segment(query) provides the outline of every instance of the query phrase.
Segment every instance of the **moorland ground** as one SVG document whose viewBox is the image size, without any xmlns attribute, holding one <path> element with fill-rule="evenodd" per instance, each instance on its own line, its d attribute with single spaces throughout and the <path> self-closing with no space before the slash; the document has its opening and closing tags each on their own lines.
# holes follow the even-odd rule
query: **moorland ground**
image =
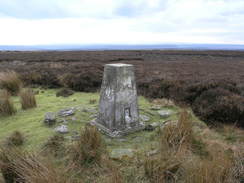
<svg viewBox="0 0 244 183">
<path fill-rule="evenodd" d="M 191 106 L 195 114 L 202 119 L 213 124 L 216 122 L 235 123 L 240 126 L 244 126 L 244 64 L 244 51 L 193 51 L 187 50 L 183 51 L 163 50 L 165 51 L 153 50 L 117 51 L 31 51 L 29 52 L 9 51 L 0 52 L 0 71 L 10 70 L 14 70 L 18 72 L 25 83 L 33 86 L 38 85 L 49 87 L 68 87 L 77 91 L 90 92 L 99 91 L 101 84 L 104 64 L 121 62 L 135 65 L 135 69 L 139 94 L 152 98 L 159 98 L 163 97 L 172 99 L 177 103 Z"/>
<path fill-rule="evenodd" d="M 243 129 L 235 127 L 238 125 L 243 126 L 244 112 L 244 94 L 243 90 L 244 72 L 244 52 L 222 51 L 79 51 L 53 52 L 0 52 L 0 71 L 14 70 L 18 72 L 26 86 L 35 87 L 34 90 L 37 107 L 26 110 L 21 108 L 21 95 L 17 96 L 5 97 L 13 101 L 16 111 L 9 116 L 0 116 L 0 170 L 6 181 L 14 182 L 13 178 L 19 177 L 28 182 L 55 182 L 59 183 L 82 182 L 146 182 L 186 182 L 191 183 L 242 182 L 244 177 L 243 154 Z M 150 120 L 146 122 L 147 125 L 157 122 L 164 124 L 162 128 L 135 133 L 120 139 L 110 139 L 105 136 L 100 137 L 97 131 L 85 127 L 94 115 L 91 109 L 96 109 L 98 105 L 99 89 L 101 84 L 104 63 L 118 63 L 119 62 L 135 64 L 139 95 L 145 95 L 139 98 L 140 113 L 149 116 Z M 56 135 L 54 129 L 65 121 L 59 119 L 54 126 L 48 127 L 43 122 L 46 112 L 55 112 L 70 107 L 77 107 L 76 115 L 65 118 L 70 132 L 61 136 Z M 78 92 L 66 98 L 56 96 L 57 89 L 46 89 L 55 87 L 68 87 Z M 162 109 L 172 109 L 175 113 L 171 117 L 162 119 L 158 113 L 150 107 L 156 105 Z M 232 123 L 210 128 L 206 124 L 215 124 L 215 122 Z M 8 74 L 3 74 L 1 79 L 9 79 L 11 75 L 16 76 L 12 71 Z M 12 147 L 16 142 L 20 143 L 19 148 Z M 8 89 L 3 84 L 1 89 Z M 171 98 L 173 102 L 163 98 Z M 0 176 L 0 183 L 4 178 Z M 18 92 L 12 92 L 14 96 Z M 78 133 L 80 138 L 76 139 Z M 183 110 L 183 106 L 188 108 Z"/>
</svg>

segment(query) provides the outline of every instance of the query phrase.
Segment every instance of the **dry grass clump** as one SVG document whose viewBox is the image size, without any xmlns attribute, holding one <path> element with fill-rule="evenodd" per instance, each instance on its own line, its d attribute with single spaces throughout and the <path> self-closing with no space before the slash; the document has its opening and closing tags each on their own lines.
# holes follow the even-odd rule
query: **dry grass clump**
<svg viewBox="0 0 244 183">
<path fill-rule="evenodd" d="M 19 97 L 20 95 L 22 109 L 25 110 L 32 108 L 35 108 L 37 106 L 34 92 L 30 89 L 24 89 L 20 92 Z"/>
<path fill-rule="evenodd" d="M 12 115 L 16 113 L 16 111 L 12 102 L 10 98 L 10 94 L 5 90 L 4 90 L 0 92 L 0 115 L 2 115 L 7 116 Z"/>
<path fill-rule="evenodd" d="M 155 183 L 168 182 L 206 183 L 224 183 L 235 182 L 236 178 L 231 177 L 240 177 L 241 168 L 240 164 L 234 164 L 233 158 L 230 152 L 226 151 L 221 145 L 217 147 L 209 142 L 200 140 L 202 139 L 196 137 L 192 129 L 193 125 L 190 114 L 182 110 L 178 123 L 170 123 L 164 126 L 160 133 L 160 152 L 158 155 L 151 157 L 147 157 L 144 162 L 144 174 L 150 181 Z"/>
<path fill-rule="evenodd" d="M 18 158 L 22 155 L 22 153 L 19 149 L 15 148 L 4 147 L 0 147 L 0 169 L 4 179 L 6 183 L 19 183 L 20 177 L 17 173 L 16 169 L 14 167 L 14 163 L 17 159 Z"/>
<path fill-rule="evenodd" d="M 159 183 L 160 182 L 173 182 L 178 180 L 178 173 L 182 164 L 185 160 L 185 157 L 188 152 L 188 148 L 190 148 L 193 137 L 191 117 L 189 113 L 185 110 L 181 112 L 179 120 L 176 124 L 172 123 L 167 124 L 160 132 L 160 154 L 155 158 L 146 158 L 144 165 L 144 169 L 145 175 L 149 178 L 151 182 Z"/>
<path fill-rule="evenodd" d="M 180 114 L 180 115 L 179 119 L 177 123 L 172 123 L 166 124 L 166 125 L 161 131 L 161 138 L 160 136 L 161 144 L 161 148 L 165 149 L 165 145 L 167 148 L 171 148 L 177 151 L 178 151 L 178 148 L 180 148 L 183 146 L 190 146 L 193 140 L 192 123 L 191 119 L 191 115 L 185 110 L 183 110 Z"/>
<path fill-rule="evenodd" d="M 84 130 L 81 131 L 81 134 L 79 139 L 74 145 L 71 151 L 71 157 L 74 163 L 77 165 L 81 166 L 88 163 L 88 164 L 93 163 L 100 164 L 102 157 L 102 155 L 106 152 L 106 148 L 101 136 L 99 132 L 96 127 L 90 126 L 86 126 Z"/>
<path fill-rule="evenodd" d="M 19 77 L 19 76 L 16 72 L 12 71 L 8 71 L 0 73 L 0 88 L 6 89 L 7 91 L 13 95 L 17 95 L 21 89 L 22 87 L 22 82 Z"/>
<path fill-rule="evenodd" d="M 24 137 L 22 133 L 19 131 L 14 131 L 7 139 L 7 145 L 10 146 L 19 146 L 23 145 L 24 141 Z"/>
<path fill-rule="evenodd" d="M 26 153 L 25 155 L 20 157 L 14 162 L 13 166 L 16 171 L 17 171 L 17 175 L 26 183 L 71 183 L 66 176 L 66 171 L 61 167 L 59 165 L 58 169 L 51 160 L 42 158 L 39 155 L 31 153 Z"/>
<path fill-rule="evenodd" d="M 66 176 L 66 170 L 61 166 L 57 167 L 52 159 L 46 159 L 37 154 L 26 152 L 24 152 L 19 149 L 11 147 L 0 147 L 0 169 L 4 179 L 6 183 L 71 183 Z"/>
<path fill-rule="evenodd" d="M 64 146 L 64 140 L 65 140 L 63 136 L 59 135 L 54 135 L 53 137 L 49 138 L 47 142 L 44 144 L 43 149 L 44 153 L 51 154 L 55 156 L 56 157 L 60 155 L 64 152 L 65 147 Z"/>
</svg>

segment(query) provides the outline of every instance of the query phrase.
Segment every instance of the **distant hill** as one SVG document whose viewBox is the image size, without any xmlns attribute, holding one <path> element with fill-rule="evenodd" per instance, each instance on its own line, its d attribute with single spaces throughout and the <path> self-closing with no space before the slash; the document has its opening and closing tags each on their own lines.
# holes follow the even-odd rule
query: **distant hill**
<svg viewBox="0 0 244 183">
<path fill-rule="evenodd" d="M 104 44 L 100 44 L 98 45 L 44 45 L 22 46 L 18 46 L 12 45 L 10 46 L 0 45 L 0 51 L 32 51 L 55 50 L 59 51 L 70 50 L 244 50 L 244 45 L 222 44 L 168 44 L 146 45 L 118 45 Z"/>
</svg>

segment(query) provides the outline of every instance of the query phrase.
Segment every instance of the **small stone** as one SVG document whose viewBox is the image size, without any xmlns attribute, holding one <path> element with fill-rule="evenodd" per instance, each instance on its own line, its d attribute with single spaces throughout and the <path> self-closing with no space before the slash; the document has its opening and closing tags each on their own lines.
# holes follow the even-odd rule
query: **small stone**
<svg viewBox="0 0 244 183">
<path fill-rule="evenodd" d="M 146 122 L 150 121 L 150 117 L 149 117 L 145 115 L 139 115 L 140 119 L 145 122 Z"/>
<path fill-rule="evenodd" d="M 67 125 L 63 125 L 56 127 L 54 130 L 59 133 L 64 134 L 69 132 L 68 129 Z"/>
<path fill-rule="evenodd" d="M 58 115 L 64 117 L 72 115 L 75 113 L 75 109 L 74 108 L 70 108 L 68 109 L 63 109 L 58 112 Z"/>
<path fill-rule="evenodd" d="M 77 121 L 77 118 L 76 117 L 72 117 L 71 120 L 73 121 Z"/>
<path fill-rule="evenodd" d="M 116 149 L 112 150 L 112 151 L 110 155 L 110 158 L 117 160 L 125 158 L 132 158 L 134 154 L 132 149 Z"/>
<path fill-rule="evenodd" d="M 90 118 L 97 118 L 98 116 L 98 114 L 96 113 L 91 115 L 90 114 Z"/>
<path fill-rule="evenodd" d="M 166 118 L 173 114 L 173 111 L 171 110 L 162 110 L 158 111 L 158 113 L 162 118 Z"/>
<path fill-rule="evenodd" d="M 157 105 L 152 106 L 150 109 L 153 110 L 160 110 L 161 108 L 161 106 Z"/>
<path fill-rule="evenodd" d="M 160 123 L 158 122 L 153 122 L 155 123 L 151 123 L 150 125 L 155 128 L 160 126 Z"/>
<path fill-rule="evenodd" d="M 45 115 L 44 123 L 49 126 L 51 126 L 55 124 L 56 122 L 56 113 L 51 112 L 47 112 Z"/>
<path fill-rule="evenodd" d="M 157 149 L 150 151 L 147 153 L 147 156 L 152 156 L 158 153 L 160 151 Z"/>
</svg>

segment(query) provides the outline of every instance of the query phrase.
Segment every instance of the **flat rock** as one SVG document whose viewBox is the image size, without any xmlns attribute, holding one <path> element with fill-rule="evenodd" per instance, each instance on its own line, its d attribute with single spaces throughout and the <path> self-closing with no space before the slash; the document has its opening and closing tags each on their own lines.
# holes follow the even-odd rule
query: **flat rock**
<svg viewBox="0 0 244 183">
<path fill-rule="evenodd" d="M 64 134 L 69 132 L 67 125 L 62 125 L 57 127 L 54 129 L 54 130 L 59 133 Z"/>
<path fill-rule="evenodd" d="M 161 108 L 161 106 L 157 105 L 152 106 L 150 109 L 153 110 L 160 110 Z"/>
<path fill-rule="evenodd" d="M 158 111 L 158 113 L 162 118 L 166 118 L 173 114 L 173 111 L 171 110 L 162 110 Z"/>
<path fill-rule="evenodd" d="M 97 115 L 99 114 L 95 113 L 91 115 L 90 114 L 90 118 L 97 118 L 99 116 Z"/>
<path fill-rule="evenodd" d="M 157 149 L 150 151 L 147 153 L 147 156 L 152 156 L 158 153 L 160 151 Z"/>
<path fill-rule="evenodd" d="M 63 109 L 58 112 L 58 115 L 64 117 L 73 115 L 75 112 L 75 108 L 69 108 L 67 109 Z"/>
<path fill-rule="evenodd" d="M 160 122 L 153 122 L 155 123 L 151 123 L 150 125 L 155 128 L 160 126 Z"/>
<path fill-rule="evenodd" d="M 132 158 L 134 154 L 132 149 L 116 149 L 112 150 L 112 151 L 110 155 L 110 158 L 115 159 L 119 160 L 118 159 L 128 158 Z"/>
<path fill-rule="evenodd" d="M 145 115 L 139 115 L 140 119 L 145 122 L 150 121 L 150 117 L 149 117 Z"/>
<path fill-rule="evenodd" d="M 56 122 L 56 113 L 51 112 L 47 112 L 45 115 L 44 122 L 46 125 L 51 126 L 55 124 Z"/>
</svg>

